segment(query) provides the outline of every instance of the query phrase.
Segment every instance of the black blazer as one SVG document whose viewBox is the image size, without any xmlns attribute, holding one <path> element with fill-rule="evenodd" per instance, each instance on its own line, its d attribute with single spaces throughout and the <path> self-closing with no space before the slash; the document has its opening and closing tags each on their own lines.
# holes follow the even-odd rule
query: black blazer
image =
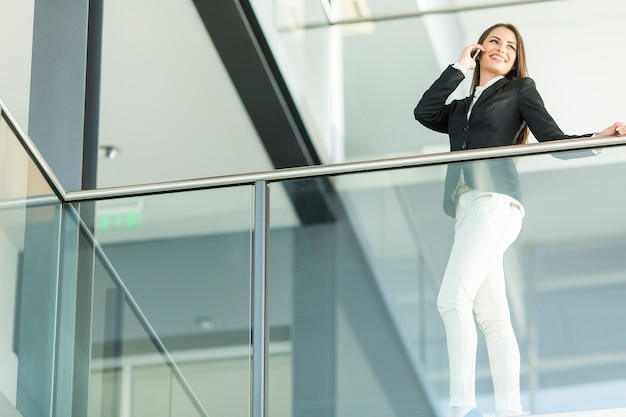
<svg viewBox="0 0 626 417">
<path fill-rule="evenodd" d="M 451 151 L 509 145 L 513 144 L 526 123 L 536 139 L 542 141 L 586 137 L 593 135 L 565 135 L 547 111 L 532 78 L 501 79 L 484 91 L 475 104 L 468 121 L 467 115 L 473 96 L 446 104 L 447 99 L 465 77 L 461 71 L 450 65 L 424 94 L 414 111 L 415 119 L 429 128 L 449 135 Z M 444 211 L 454 218 L 456 209 L 452 194 L 458 184 L 460 173 L 462 168 L 465 182 L 468 186 L 482 191 L 504 193 L 521 202 L 521 193 L 518 175 L 512 158 L 450 164 L 447 171 L 444 194 Z"/>
</svg>

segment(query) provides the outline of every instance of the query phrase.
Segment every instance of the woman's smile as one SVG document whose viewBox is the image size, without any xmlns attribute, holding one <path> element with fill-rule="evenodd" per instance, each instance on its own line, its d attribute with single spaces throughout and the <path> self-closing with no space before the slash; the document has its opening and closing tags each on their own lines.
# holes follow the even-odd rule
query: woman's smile
<svg viewBox="0 0 626 417">
<path fill-rule="evenodd" d="M 495 53 L 494 54 L 490 56 L 492 60 L 499 62 L 505 62 L 508 60 L 503 56 L 499 54 Z"/>
</svg>

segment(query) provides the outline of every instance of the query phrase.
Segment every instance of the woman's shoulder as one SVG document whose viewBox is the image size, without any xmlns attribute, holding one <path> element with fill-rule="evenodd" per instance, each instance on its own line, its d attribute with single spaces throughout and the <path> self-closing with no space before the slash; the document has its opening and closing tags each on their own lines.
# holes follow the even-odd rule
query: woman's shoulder
<svg viewBox="0 0 626 417">
<path fill-rule="evenodd" d="M 522 77 L 509 80 L 508 87 L 515 90 L 522 95 L 529 94 L 534 95 L 537 91 L 537 87 L 535 82 L 533 78 L 529 77 Z"/>
<path fill-rule="evenodd" d="M 510 83 L 517 84 L 534 84 L 534 80 L 530 77 L 518 77 L 520 78 L 515 78 L 509 79 Z"/>
<path fill-rule="evenodd" d="M 511 79 L 509 83 L 513 86 L 524 87 L 533 87 L 533 89 L 536 85 L 535 80 L 530 77 L 521 77 L 519 78 Z"/>
</svg>

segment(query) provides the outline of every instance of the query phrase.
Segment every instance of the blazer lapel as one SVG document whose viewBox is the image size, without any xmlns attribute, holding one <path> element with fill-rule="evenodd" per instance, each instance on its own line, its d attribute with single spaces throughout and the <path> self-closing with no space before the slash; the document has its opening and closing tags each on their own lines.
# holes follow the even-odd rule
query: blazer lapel
<svg viewBox="0 0 626 417">
<path fill-rule="evenodd" d="M 468 115 L 467 114 L 470 106 L 473 99 L 473 96 L 469 95 L 471 96 L 469 96 L 462 100 L 464 104 L 464 114 Z"/>
<path fill-rule="evenodd" d="M 505 78 L 499 80 L 494 84 L 483 91 L 477 101 L 474 105 L 472 112 L 473 113 L 475 109 L 488 99 L 489 97 L 505 85 L 508 84 L 509 80 Z"/>
</svg>

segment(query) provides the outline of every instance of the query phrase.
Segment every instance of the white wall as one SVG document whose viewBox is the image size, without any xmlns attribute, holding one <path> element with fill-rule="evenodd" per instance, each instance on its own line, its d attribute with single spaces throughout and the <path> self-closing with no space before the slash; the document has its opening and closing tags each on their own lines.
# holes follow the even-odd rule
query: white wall
<svg viewBox="0 0 626 417">
<path fill-rule="evenodd" d="M 0 43 L 2 52 L 0 56 L 0 98 L 8 107 L 20 126 L 25 130 L 28 125 L 28 118 L 30 87 L 30 75 L 32 48 L 34 0 L 0 0 Z"/>
</svg>

